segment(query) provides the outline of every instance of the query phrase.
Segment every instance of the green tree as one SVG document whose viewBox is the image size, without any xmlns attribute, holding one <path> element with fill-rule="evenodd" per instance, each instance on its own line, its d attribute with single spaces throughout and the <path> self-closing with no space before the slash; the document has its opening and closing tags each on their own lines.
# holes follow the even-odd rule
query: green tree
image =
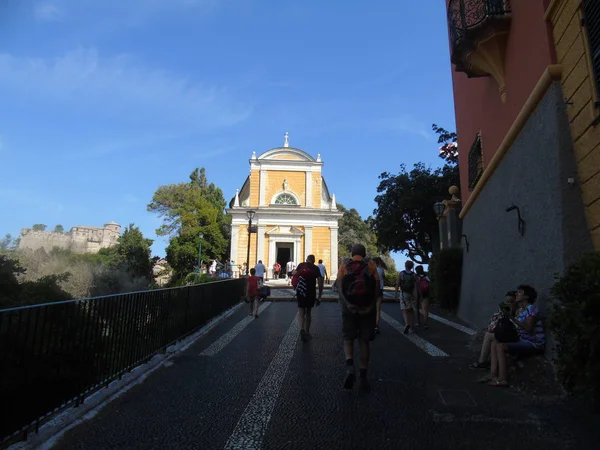
<svg viewBox="0 0 600 450">
<path fill-rule="evenodd" d="M 47 225 L 43 224 L 34 224 L 32 227 L 33 231 L 45 231 L 47 227 Z"/>
<path fill-rule="evenodd" d="M 197 263 L 200 239 L 199 234 L 203 233 L 202 246 L 202 259 L 206 261 L 211 258 L 225 259 L 229 243 L 230 222 L 224 211 L 226 204 L 222 191 L 212 183 L 208 183 L 204 169 L 196 169 L 191 173 L 189 182 L 169 185 L 159 187 L 153 196 L 152 202 L 148 206 L 148 211 L 156 213 L 163 219 L 163 224 L 156 231 L 159 236 L 171 236 L 169 245 L 166 250 L 167 260 L 179 278 L 183 277 L 193 270 Z"/>
<path fill-rule="evenodd" d="M 19 239 L 14 239 L 10 233 L 7 233 L 4 238 L 0 241 L 0 252 L 7 252 L 16 250 L 17 247 L 19 242 Z"/>
<path fill-rule="evenodd" d="M 63 225 L 59 224 L 55 226 L 54 231 L 54 232 L 59 233 L 64 233 L 64 229 Z"/>
<path fill-rule="evenodd" d="M 377 190 L 378 194 L 375 199 L 377 206 L 372 224 L 377 236 L 378 244 L 389 251 L 405 251 L 409 258 L 418 264 L 428 264 L 434 247 L 438 240 L 438 224 L 433 209 L 433 204 L 449 197 L 448 188 L 453 185 L 459 185 L 458 152 L 456 145 L 456 134 L 448 131 L 434 124 L 431 128 L 439 135 L 438 142 L 443 145 L 439 156 L 447 162 L 442 167 L 434 169 L 417 162 L 409 173 L 403 164 L 399 173 L 395 175 L 385 172 L 380 175 L 380 183 Z"/>
<path fill-rule="evenodd" d="M 101 249 L 98 253 L 105 263 L 112 267 L 117 266 L 121 267 L 128 272 L 131 278 L 149 278 L 151 270 L 151 247 L 153 240 L 145 238 L 140 229 L 131 223 L 124 231 L 118 239 L 117 244 L 112 247 Z"/>
</svg>

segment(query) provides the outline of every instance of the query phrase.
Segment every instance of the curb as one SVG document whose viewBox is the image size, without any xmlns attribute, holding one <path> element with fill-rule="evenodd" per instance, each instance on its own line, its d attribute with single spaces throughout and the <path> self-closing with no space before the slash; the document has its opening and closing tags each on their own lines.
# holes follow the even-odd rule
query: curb
<svg viewBox="0 0 600 450">
<path fill-rule="evenodd" d="M 84 402 L 77 407 L 71 406 L 59 413 L 42 425 L 37 433 L 30 432 L 27 440 L 18 442 L 10 446 L 7 450 L 35 449 L 44 450 L 52 448 L 62 437 L 66 432 L 92 418 L 99 413 L 101 409 L 136 385 L 141 384 L 146 378 L 176 355 L 184 351 L 200 338 L 211 330 L 222 321 L 229 317 L 241 307 L 243 303 L 238 303 L 214 318 L 208 323 L 191 335 L 166 349 L 165 353 L 155 355 L 149 362 L 137 366 L 128 373 L 123 375 L 121 379 L 111 382 L 108 386 L 97 391 L 85 398 Z"/>
</svg>

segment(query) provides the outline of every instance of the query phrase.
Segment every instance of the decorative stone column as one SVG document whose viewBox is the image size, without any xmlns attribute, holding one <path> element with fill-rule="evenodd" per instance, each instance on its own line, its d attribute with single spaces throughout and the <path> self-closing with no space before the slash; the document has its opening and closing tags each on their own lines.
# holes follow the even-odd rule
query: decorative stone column
<svg viewBox="0 0 600 450">
<path fill-rule="evenodd" d="M 263 263 L 265 263 L 264 254 L 265 241 L 264 243 L 265 236 L 265 226 L 260 224 L 257 228 L 257 262 L 262 259 Z"/>
<path fill-rule="evenodd" d="M 336 279 L 338 270 L 338 228 L 333 226 L 330 230 L 330 238 L 331 260 L 329 264 L 329 269 L 328 271 L 330 278 L 332 281 Z"/>
<path fill-rule="evenodd" d="M 461 205 L 461 201 L 457 196 L 459 190 L 457 186 L 452 186 L 448 189 L 452 199 L 445 201 L 446 206 L 447 226 L 447 237 L 446 241 L 449 248 L 460 246 L 460 223 L 459 214 Z"/>
<path fill-rule="evenodd" d="M 232 225 L 231 230 L 231 240 L 230 261 L 235 261 L 236 267 L 239 263 L 238 258 L 238 252 L 239 230 L 239 225 Z"/>
<path fill-rule="evenodd" d="M 313 206 L 312 203 L 312 172 L 310 171 L 306 171 L 305 174 L 305 204 L 307 208 L 311 208 Z"/>
<path fill-rule="evenodd" d="M 260 170 L 259 181 L 259 206 L 265 206 L 266 184 L 266 179 L 267 177 L 266 170 Z"/>
<path fill-rule="evenodd" d="M 305 260 L 307 256 L 312 253 L 312 234 L 313 230 L 312 226 L 305 226 L 304 243 L 304 258 Z"/>
</svg>

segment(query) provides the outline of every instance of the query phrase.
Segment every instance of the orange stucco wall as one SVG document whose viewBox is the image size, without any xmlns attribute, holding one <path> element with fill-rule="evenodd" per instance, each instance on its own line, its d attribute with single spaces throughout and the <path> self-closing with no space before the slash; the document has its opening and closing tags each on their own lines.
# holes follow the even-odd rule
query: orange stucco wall
<svg viewBox="0 0 600 450">
<path fill-rule="evenodd" d="M 455 106 L 456 129 L 458 137 L 462 201 L 466 201 L 469 195 L 468 184 L 468 154 L 477 132 L 481 132 L 484 168 L 493 156 L 516 117 L 547 66 L 556 62 L 550 26 L 544 19 L 546 0 L 527 0 L 525 1 L 512 1 L 512 20 L 507 47 L 505 64 L 506 102 L 502 102 L 496 81 L 492 77 L 480 78 L 468 78 L 466 74 L 457 72 L 452 68 L 453 87 Z"/>
</svg>

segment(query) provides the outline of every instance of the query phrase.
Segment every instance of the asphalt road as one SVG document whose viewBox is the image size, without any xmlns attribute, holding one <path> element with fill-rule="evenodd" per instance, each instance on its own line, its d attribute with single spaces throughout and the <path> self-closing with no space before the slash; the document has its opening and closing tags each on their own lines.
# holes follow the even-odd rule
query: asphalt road
<svg viewBox="0 0 600 450">
<path fill-rule="evenodd" d="M 293 303 L 265 303 L 259 319 L 249 318 L 244 306 L 144 381 L 104 407 L 92 418 L 66 433 L 54 448 L 63 449 L 418 449 L 597 449 L 597 434 L 561 405 L 534 400 L 513 389 L 495 388 L 473 382 L 481 373 L 467 369 L 472 356 L 467 347 L 468 333 L 432 319 L 429 330 L 420 330 L 407 337 L 395 329 L 403 324 L 398 304 L 384 304 L 385 319 L 381 325 L 382 332 L 373 343 L 370 372 L 372 392 L 345 391 L 342 386 L 345 371 L 342 347 L 339 308 L 336 303 L 323 303 L 313 312 L 312 341 L 301 343 L 295 319 L 296 309 Z"/>
</svg>

